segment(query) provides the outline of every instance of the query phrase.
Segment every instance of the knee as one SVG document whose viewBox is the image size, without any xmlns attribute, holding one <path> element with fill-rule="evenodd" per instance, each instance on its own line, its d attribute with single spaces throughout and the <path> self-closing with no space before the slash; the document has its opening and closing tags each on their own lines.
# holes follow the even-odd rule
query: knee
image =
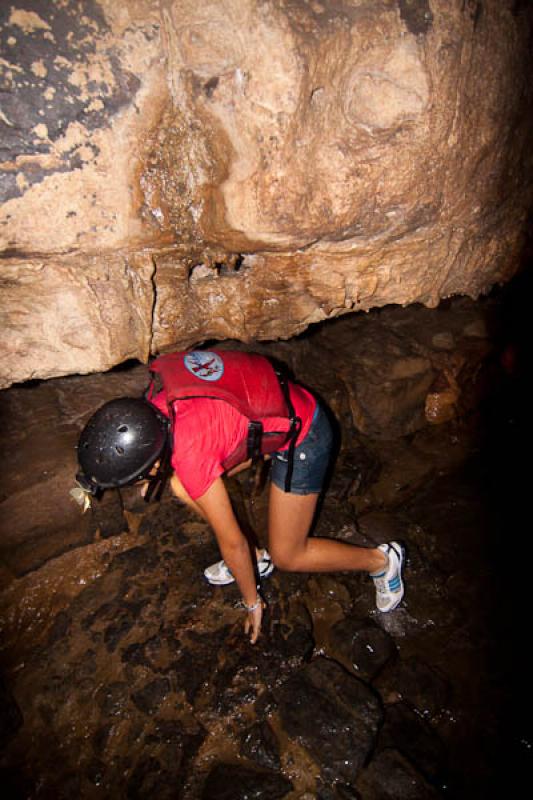
<svg viewBox="0 0 533 800">
<path fill-rule="evenodd" d="M 270 555 L 275 567 L 282 571 L 297 571 L 297 560 L 294 554 L 287 550 L 274 548 L 275 549 L 270 549 Z"/>
</svg>

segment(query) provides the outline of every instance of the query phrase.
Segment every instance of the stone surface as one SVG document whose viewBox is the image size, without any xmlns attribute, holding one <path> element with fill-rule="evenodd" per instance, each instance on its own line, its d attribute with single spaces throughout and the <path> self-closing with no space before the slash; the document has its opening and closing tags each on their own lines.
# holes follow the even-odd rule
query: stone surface
<svg viewBox="0 0 533 800">
<path fill-rule="evenodd" d="M 18 387 L 0 394 L 0 431 L 8 458 L 2 460 L 0 467 L 1 493 L 0 536 L 0 558 L 13 575 L 22 575 L 37 568 L 47 561 L 100 535 L 104 538 L 126 529 L 117 494 L 94 504 L 92 512 L 82 515 L 79 508 L 69 495 L 69 490 L 74 487 L 77 468 L 76 446 L 80 431 L 87 420 L 103 402 L 124 394 L 140 395 L 149 380 L 144 366 L 131 370 L 97 378 L 89 387 L 82 379 L 73 378 L 41 383 L 32 387 Z"/>
<path fill-rule="evenodd" d="M 7 313 L 3 336 L 4 354 L 0 386 L 23 380 L 46 378 L 60 374 L 86 373 L 111 367 L 130 358 L 146 360 L 150 352 L 152 307 L 154 302 L 153 274 L 154 266 L 150 255 L 138 254 L 125 258 L 114 254 L 72 258 L 6 259 L 1 262 L 2 310 Z M 64 367 L 58 370 L 58 358 Z"/>
<path fill-rule="evenodd" d="M 410 763 L 395 750 L 385 750 L 373 760 L 371 764 L 358 780 L 357 787 L 365 799 L 374 800 L 436 800 L 442 795 L 423 778 Z"/>
<path fill-rule="evenodd" d="M 0 674 L 0 743 L 4 746 L 16 733 L 23 724 L 23 717 L 14 697 Z"/>
<path fill-rule="evenodd" d="M 430 725 L 404 703 L 400 702 L 389 706 L 386 710 L 385 723 L 380 733 L 379 749 L 395 749 L 403 755 L 431 783 L 436 786 L 449 784 L 450 780 L 446 776 L 447 759 L 445 746 Z"/>
<path fill-rule="evenodd" d="M 319 657 L 310 664 L 292 675 L 275 693 L 284 728 L 288 735 L 304 746 L 326 780 L 340 778 L 349 783 L 353 782 L 373 748 L 382 717 L 379 700 L 363 682 L 351 676 L 336 663 Z"/>
<path fill-rule="evenodd" d="M 394 439 L 375 438 L 356 432 L 347 393 L 324 335 L 268 345 L 336 405 L 344 443 L 317 521 L 316 533 L 366 547 L 400 537 L 407 544 L 406 594 L 402 607 L 387 616 L 375 612 L 373 585 L 364 574 L 273 573 L 261 586 L 268 604 L 260 641 L 252 648 L 242 632 L 243 613 L 235 586 L 212 587 L 202 580 L 202 569 L 220 557 L 209 527 L 166 494 L 158 507 L 137 502 L 134 487 L 118 502 L 102 506 L 97 529 L 69 550 L 69 525 L 61 530 L 74 440 L 85 420 L 103 400 L 124 392 L 138 394 L 145 385 L 146 370 L 142 365 L 97 376 L 64 378 L 13 388 L 0 395 L 4 458 L 1 471 L 4 550 L 0 570 L 0 618 L 5 689 L 0 695 L 5 718 L 0 763 L 3 793 L 9 797 L 197 799 L 212 793 L 338 800 L 506 796 L 511 765 L 517 779 L 530 773 L 530 725 L 523 693 L 530 683 L 527 660 L 517 658 L 517 644 L 529 629 L 527 587 L 516 584 L 508 542 L 511 529 L 520 547 L 527 548 L 527 473 L 520 459 L 530 422 L 527 383 L 520 378 L 498 412 L 491 394 L 477 412 Z M 471 352 L 458 375 L 482 376 L 480 357 L 494 333 L 494 298 L 475 304 L 465 299 L 431 311 L 420 306 L 377 310 L 362 318 L 372 326 L 377 316 L 433 364 L 465 351 L 468 329 L 482 350 Z M 353 632 L 376 631 L 386 657 L 392 639 L 396 653 L 367 685 L 376 664 L 370 659 L 365 683 L 358 681 L 341 655 Z M 249 503 L 246 475 L 227 483 L 238 514 L 244 514 L 266 544 L 267 487 Z M 356 343 L 359 331 L 354 315 L 329 326 L 348 362 L 350 336 Z M 31 519 L 36 505 L 43 505 L 40 531 L 30 542 L 28 526 L 10 530 L 10 519 L 18 504 Z M 531 361 L 518 353 L 513 367 L 506 359 L 499 371 L 508 379 Z M 438 331 L 453 334 L 454 351 L 441 348 L 452 336 L 433 340 Z M 521 283 L 518 297 L 524 309 L 532 292 Z M 479 435 L 487 414 L 491 421 L 485 441 Z M 16 570 L 28 557 L 32 570 Z M 519 319 L 512 307 L 508 313 L 518 327 Z M 529 336 L 528 316 L 519 317 Z M 357 514 L 355 499 L 367 511 Z"/>
<path fill-rule="evenodd" d="M 130 2 L 119 4 L 95 0 L 57 1 L 35 0 L 15 0 L 0 9 L 2 108 L 2 184 L 1 241 L 3 250 L 24 253 L 59 253 L 67 251 L 99 251 L 144 238 L 138 212 L 140 203 L 136 173 L 137 159 L 130 158 L 133 151 L 139 152 L 142 134 L 156 120 L 163 96 L 165 71 L 160 57 L 158 12 L 153 2 Z"/>
<path fill-rule="evenodd" d="M 279 745 L 275 735 L 269 725 L 265 722 L 261 723 L 257 723 L 244 731 L 241 736 L 240 751 L 243 755 L 263 768 L 269 769 L 280 770 Z"/>
<path fill-rule="evenodd" d="M 298 379 L 309 384 L 316 391 L 323 394 L 342 426 L 349 422 L 357 431 L 370 437 L 388 439 L 412 433 L 430 423 L 439 424 L 460 415 L 479 402 L 483 388 L 483 366 L 490 350 L 488 335 L 471 338 L 464 327 L 490 319 L 490 310 L 463 298 L 457 298 L 440 307 L 437 313 L 420 306 L 383 309 L 369 315 L 354 315 L 335 321 L 330 326 L 318 326 L 296 347 L 279 345 L 270 348 L 275 355 L 287 360 Z M 443 351 L 439 345 L 435 345 L 433 333 L 444 329 L 454 337 L 455 345 L 452 351 Z M 447 414 L 428 414 L 428 408 L 446 408 Z M 454 387 L 452 403 L 446 405 L 447 392 L 451 383 Z M 374 473 L 370 459 L 361 454 L 370 474 Z M 361 485 L 366 481 L 361 474 Z"/>
<path fill-rule="evenodd" d="M 218 764 L 210 773 L 205 784 L 202 795 L 203 800 L 280 800 L 288 795 L 293 785 L 283 776 L 268 772 L 251 770 L 240 765 Z"/>
<path fill-rule="evenodd" d="M 328 654 L 339 661 L 348 669 L 352 670 L 357 677 L 365 681 L 371 681 L 394 655 L 396 650 L 393 640 L 382 629 L 366 620 L 350 619 L 341 620 L 333 626 L 329 634 L 329 644 Z"/>
<path fill-rule="evenodd" d="M 511 276 L 517 267 L 531 183 L 527 151 L 530 96 L 528 46 L 531 17 L 529 5 L 505 0 L 451 4 L 445 0 L 368 0 L 356 3 L 215 1 L 91 0 L 13 0 L 0 10 L 1 156 L 3 206 L 0 211 L 0 232 L 3 329 L 2 386 L 31 378 L 99 371 L 134 357 L 142 360 L 163 349 L 213 339 L 285 339 L 328 317 L 391 303 L 436 305 L 440 298 L 463 292 L 474 297 Z"/>
<path fill-rule="evenodd" d="M 449 702 L 450 698 L 450 686 L 442 675 L 428 664 L 418 658 L 412 657 L 398 662 L 383 672 L 374 684 L 386 702 L 396 702 L 400 698 L 417 711 L 422 718 L 429 719 L 438 715 Z"/>
</svg>

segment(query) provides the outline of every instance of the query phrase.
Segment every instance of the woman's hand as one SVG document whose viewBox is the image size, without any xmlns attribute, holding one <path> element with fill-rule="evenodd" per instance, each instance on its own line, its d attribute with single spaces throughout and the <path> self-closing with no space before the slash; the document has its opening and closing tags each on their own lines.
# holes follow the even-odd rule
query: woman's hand
<svg viewBox="0 0 533 800">
<path fill-rule="evenodd" d="M 247 614 L 244 626 L 245 635 L 250 634 L 250 643 L 255 644 L 261 631 L 261 627 L 263 611 L 266 605 L 262 599 L 258 597 L 256 603 L 250 607 L 246 607 Z"/>
</svg>

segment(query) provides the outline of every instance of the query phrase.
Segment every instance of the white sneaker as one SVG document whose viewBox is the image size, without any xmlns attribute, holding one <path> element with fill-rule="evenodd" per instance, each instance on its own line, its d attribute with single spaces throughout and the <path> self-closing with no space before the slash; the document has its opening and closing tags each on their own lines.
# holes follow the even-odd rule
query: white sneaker
<svg viewBox="0 0 533 800">
<path fill-rule="evenodd" d="M 204 575 L 208 582 L 213 585 L 227 585 L 233 583 L 235 580 L 231 572 L 223 559 L 210 566 L 204 570 Z M 269 554 L 265 548 L 257 562 L 259 577 L 264 578 L 270 575 L 274 568 Z"/>
<path fill-rule="evenodd" d="M 382 551 L 388 558 L 388 566 L 384 572 L 377 574 L 371 574 L 376 590 L 376 604 L 379 611 L 386 612 L 393 610 L 400 604 L 404 594 L 404 588 L 402 576 L 402 571 L 404 556 L 404 548 L 396 542 L 389 542 L 391 543 L 379 545 L 378 549 Z"/>
</svg>

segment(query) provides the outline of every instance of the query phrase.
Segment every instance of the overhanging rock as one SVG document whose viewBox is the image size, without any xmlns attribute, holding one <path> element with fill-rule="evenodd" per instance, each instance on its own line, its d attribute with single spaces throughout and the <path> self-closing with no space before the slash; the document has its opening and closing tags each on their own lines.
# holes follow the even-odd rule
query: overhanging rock
<svg viewBox="0 0 533 800">
<path fill-rule="evenodd" d="M 530 166 L 527 161 L 531 14 L 526 5 L 508 0 L 463 3 L 434 0 L 343 3 L 242 0 L 127 0 L 119 4 L 106 0 L 14 0 L 0 11 L 2 105 L 0 110 L 3 205 L 0 214 L 3 344 L 1 386 L 36 377 L 103 370 L 132 357 L 145 361 L 148 354 L 213 338 L 268 339 L 289 337 L 328 317 L 391 303 L 436 305 L 440 299 L 457 293 L 476 297 L 516 271 L 531 194 Z"/>
</svg>

